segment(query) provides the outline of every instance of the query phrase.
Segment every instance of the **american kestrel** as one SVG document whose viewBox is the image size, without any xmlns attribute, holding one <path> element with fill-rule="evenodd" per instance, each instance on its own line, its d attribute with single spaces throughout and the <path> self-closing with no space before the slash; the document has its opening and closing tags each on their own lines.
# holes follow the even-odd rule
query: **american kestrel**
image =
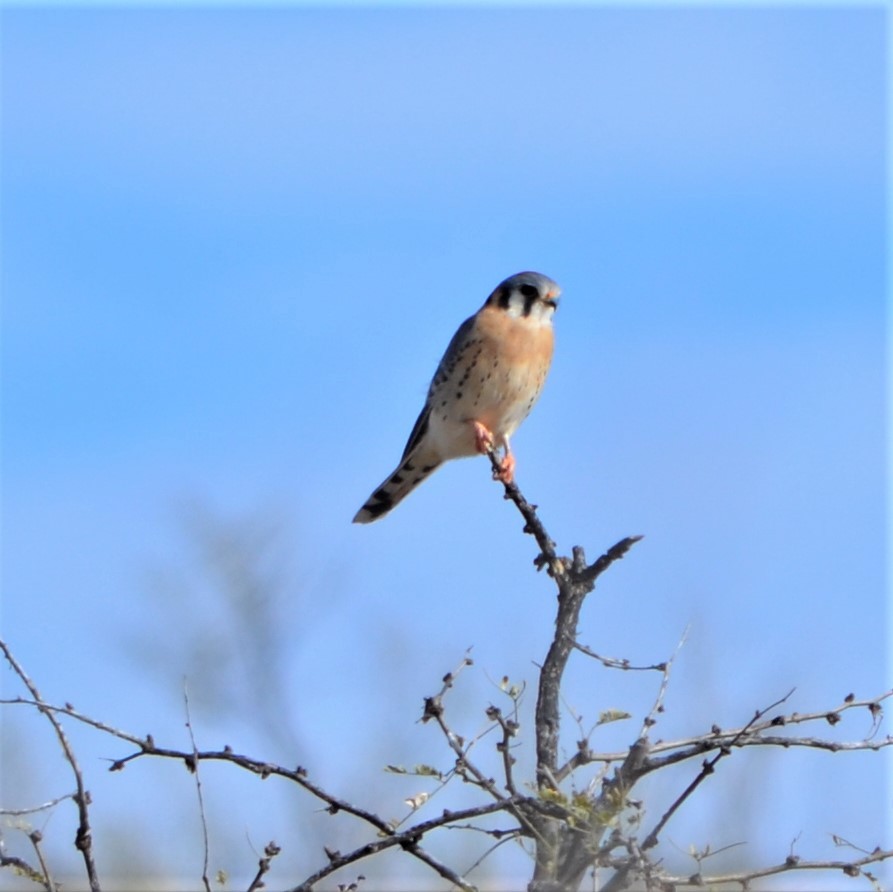
<svg viewBox="0 0 893 892">
<path fill-rule="evenodd" d="M 502 449 L 503 453 L 496 479 L 512 482 L 515 463 L 509 440 L 538 399 L 551 363 L 554 340 L 552 319 L 561 290 L 554 281 L 537 272 L 521 272 L 505 280 L 492 292 L 480 310 L 461 325 L 448 346 L 429 387 L 426 403 L 414 426 L 397 469 L 372 494 L 354 518 L 355 523 L 370 523 L 385 515 L 446 460 Z"/>
</svg>

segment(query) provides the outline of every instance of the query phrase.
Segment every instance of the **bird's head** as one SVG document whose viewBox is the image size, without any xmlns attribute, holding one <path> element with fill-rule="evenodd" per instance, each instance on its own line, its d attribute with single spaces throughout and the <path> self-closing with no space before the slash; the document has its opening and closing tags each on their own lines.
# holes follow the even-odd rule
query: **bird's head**
<svg viewBox="0 0 893 892">
<path fill-rule="evenodd" d="M 525 271 L 514 275 L 504 280 L 492 293 L 487 300 L 487 305 L 497 307 L 517 318 L 528 318 L 541 322 L 549 322 L 556 308 L 561 291 L 557 283 L 546 276 L 537 272 Z"/>
</svg>

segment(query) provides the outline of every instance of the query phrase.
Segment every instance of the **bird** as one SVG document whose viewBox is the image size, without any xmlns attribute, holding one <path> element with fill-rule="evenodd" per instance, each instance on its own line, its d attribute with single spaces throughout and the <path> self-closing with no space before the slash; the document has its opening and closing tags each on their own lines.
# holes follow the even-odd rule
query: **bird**
<svg viewBox="0 0 893 892">
<path fill-rule="evenodd" d="M 562 290 L 555 281 L 540 273 L 525 270 L 504 280 L 493 290 L 477 313 L 463 322 L 451 340 L 429 386 L 426 402 L 411 432 L 398 467 L 376 488 L 352 520 L 363 525 L 381 519 L 447 460 L 502 450 L 493 478 L 508 484 L 514 480 L 515 460 L 509 440 L 527 416 L 541 393 L 552 360 L 554 341 L 552 320 Z"/>
</svg>

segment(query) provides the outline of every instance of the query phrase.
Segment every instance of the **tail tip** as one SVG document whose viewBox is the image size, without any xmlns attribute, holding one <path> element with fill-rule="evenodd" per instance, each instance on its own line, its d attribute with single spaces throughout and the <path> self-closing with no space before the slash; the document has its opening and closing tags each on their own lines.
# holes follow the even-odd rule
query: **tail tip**
<svg viewBox="0 0 893 892">
<path fill-rule="evenodd" d="M 380 488 L 373 494 L 361 508 L 354 517 L 352 523 L 367 524 L 379 519 L 391 510 L 396 503 L 390 495 Z"/>
</svg>

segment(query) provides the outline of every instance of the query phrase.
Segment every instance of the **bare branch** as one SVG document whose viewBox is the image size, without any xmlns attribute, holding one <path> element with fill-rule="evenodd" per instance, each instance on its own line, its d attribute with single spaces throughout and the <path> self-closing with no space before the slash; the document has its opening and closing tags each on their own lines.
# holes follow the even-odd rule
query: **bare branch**
<svg viewBox="0 0 893 892">
<path fill-rule="evenodd" d="M 877 847 L 873 852 L 853 861 L 829 860 L 804 861 L 796 856 L 788 856 L 784 862 L 768 867 L 734 873 L 702 876 L 699 872 L 689 877 L 671 876 L 662 876 L 661 880 L 670 887 L 713 887 L 732 884 L 739 884 L 746 890 L 754 880 L 793 871 L 840 871 L 850 878 L 864 875 L 863 868 L 869 865 L 879 863 L 893 858 L 893 849 L 884 850 Z M 608 892 L 608 884 L 603 891 Z"/>
<path fill-rule="evenodd" d="M 415 843 L 405 847 L 406 851 L 413 855 L 427 865 L 452 884 L 465 892 L 477 892 L 476 887 L 468 883 L 455 871 L 431 855 Z"/>
<path fill-rule="evenodd" d="M 672 655 L 663 665 L 661 683 L 657 696 L 650 712 L 644 720 L 640 736 L 645 736 L 656 723 L 656 715 L 663 710 L 663 704 L 668 688 L 671 669 L 688 636 L 689 628 L 686 627 Z"/>
<path fill-rule="evenodd" d="M 60 803 L 68 799 L 74 800 L 77 795 L 73 793 L 69 793 L 58 797 L 40 805 L 18 809 L 0 809 L 0 815 L 11 816 L 23 816 L 36 813 L 53 808 Z"/>
<path fill-rule="evenodd" d="M 43 854 L 41 843 L 42 843 L 42 833 L 38 830 L 33 830 L 27 835 L 33 847 L 39 863 L 42 874 L 44 878 L 43 882 L 48 892 L 57 892 L 57 888 L 56 884 L 52 878 L 49 868 Z"/>
<path fill-rule="evenodd" d="M 510 800 L 488 803 L 481 806 L 455 811 L 445 811 L 438 817 L 418 824 L 400 833 L 396 833 L 366 844 L 345 855 L 338 852 L 329 852 L 329 863 L 312 874 L 292 890 L 292 892 L 311 892 L 314 885 L 326 877 L 347 866 L 383 851 L 396 847 L 401 848 L 433 867 L 430 861 L 419 855 L 418 843 L 424 835 L 442 827 L 447 827 L 456 822 L 465 821 L 506 810 L 507 805 L 517 805 L 524 800 L 522 796 Z M 472 888 L 464 884 L 460 884 L 460 888 Z"/>
<path fill-rule="evenodd" d="M 628 671 L 658 671 L 663 672 L 666 667 L 666 663 L 662 663 L 647 665 L 633 665 L 627 658 L 618 658 L 608 657 L 598 654 L 588 647 L 581 644 L 575 641 L 572 646 L 576 649 L 588 656 L 594 658 L 607 668 L 618 669 Z"/>
<path fill-rule="evenodd" d="M 451 687 L 455 677 L 455 673 L 449 673 L 443 678 L 444 686 L 436 696 L 426 698 L 424 713 L 421 720 L 425 722 L 433 719 L 440 729 L 450 747 L 456 755 L 455 772 L 465 780 L 469 781 L 485 791 L 523 826 L 528 834 L 537 835 L 537 829 L 522 810 L 514 807 L 513 802 L 517 797 L 511 777 L 511 757 L 507 741 L 513 734 L 512 727 L 517 728 L 517 723 L 506 723 L 499 710 L 494 707 L 489 708 L 486 715 L 493 721 L 497 721 L 503 726 L 504 736 L 502 743 L 504 763 L 507 779 L 507 787 L 510 794 L 507 798 L 498 789 L 494 779 L 488 777 L 468 756 L 469 752 L 475 741 L 466 743 L 465 738 L 455 733 L 448 725 L 445 719 L 442 698 L 446 690 Z M 467 656 L 459 669 L 472 663 Z"/>
<path fill-rule="evenodd" d="M 100 892 L 101 888 L 92 852 L 92 832 L 89 816 L 90 794 L 85 788 L 81 771 L 76 758 L 63 729 L 56 717 L 55 712 L 45 704 L 36 686 L 15 658 L 4 641 L 0 640 L 0 646 L 7 661 L 30 693 L 38 710 L 45 715 L 53 727 L 66 760 L 70 766 L 76 782 L 77 792 L 73 797 L 78 809 L 79 822 L 74 845 L 81 852 L 91 892 Z"/>
<path fill-rule="evenodd" d="M 67 716 L 127 742 L 139 748 L 136 752 L 112 762 L 108 771 L 122 771 L 129 762 L 145 757 L 154 756 L 182 761 L 187 768 L 198 761 L 217 761 L 230 762 L 264 779 L 274 775 L 289 780 L 299 785 L 327 805 L 330 815 L 342 811 L 364 820 L 383 833 L 392 833 L 391 826 L 375 814 L 352 804 L 329 793 L 309 779 L 305 768 L 288 769 L 282 766 L 235 753 L 231 748 L 225 746 L 224 750 L 189 752 L 156 746 L 152 734 L 142 738 L 81 714 L 71 706 L 60 707 L 40 701 L 17 698 L 9 700 L 0 700 L 0 704 L 33 706 L 42 710 Z"/>
<path fill-rule="evenodd" d="M 473 665 L 473 661 L 469 655 L 471 649 L 469 648 L 460 664 L 455 670 L 444 675 L 442 679 L 442 686 L 438 693 L 431 697 L 425 698 L 424 705 L 424 711 L 420 720 L 423 724 L 441 714 L 443 710 L 442 700 L 447 691 L 453 686 L 455 680 L 462 671 L 467 667 Z"/>
<path fill-rule="evenodd" d="M 616 544 L 589 566 L 581 568 L 578 572 L 578 581 L 582 584 L 594 583 L 597 578 L 613 563 L 623 558 L 632 546 L 643 539 L 641 534 L 627 537 Z M 583 548 L 575 547 L 574 552 L 575 566 L 578 559 L 583 560 Z"/>
<path fill-rule="evenodd" d="M 498 790 L 493 779 L 486 776 L 468 757 L 468 753 L 474 741 L 467 745 L 464 737 L 452 731 L 445 720 L 442 699 L 444 692 L 452 686 L 455 674 L 450 672 L 443 678 L 444 686 L 437 695 L 425 699 L 424 713 L 420 721 L 427 722 L 433 719 L 441 731 L 456 756 L 455 770 L 460 776 L 482 788 L 498 801 L 502 801 L 506 798 Z M 459 668 L 472 664 L 467 656 Z"/>
<path fill-rule="evenodd" d="M 50 877 L 44 874 L 20 857 L 3 855 L 0 851 L 0 868 L 8 867 L 13 869 L 21 875 L 31 881 L 42 885 L 47 892 L 54 892 L 55 887 Z"/>
<path fill-rule="evenodd" d="M 154 756 L 183 761 L 188 767 L 192 762 L 211 761 L 220 761 L 232 763 L 264 779 L 275 776 L 292 781 L 325 803 L 330 814 L 345 812 L 365 821 L 383 834 L 392 834 L 393 827 L 376 814 L 335 796 L 310 780 L 304 768 L 288 769 L 282 766 L 235 753 L 229 748 L 217 751 L 200 751 L 196 753 L 189 753 L 178 750 L 158 747 L 152 743 L 140 742 L 141 750 L 114 762 L 109 770 L 114 771 L 123 769 L 127 763 L 133 760 L 149 756 Z"/>
<path fill-rule="evenodd" d="M 502 714 L 501 710 L 494 706 L 490 706 L 487 711 L 487 717 L 498 723 L 503 733 L 502 739 L 497 744 L 497 750 L 501 753 L 507 791 L 512 795 L 516 795 L 517 791 L 513 776 L 513 767 L 515 760 L 511 753 L 511 742 L 517 733 L 519 726 L 515 719 L 506 719 Z"/>
<path fill-rule="evenodd" d="M 632 665 L 629 660 L 605 657 L 576 641 L 582 606 L 601 574 L 643 537 L 630 535 L 589 564 L 582 547 L 573 547 L 570 558 L 561 556 L 540 518 L 515 483 L 507 483 L 504 493 L 524 518 L 524 532 L 534 537 L 540 550 L 533 563 L 553 580 L 558 594 L 554 636 L 540 670 L 535 716 L 536 777 L 532 786 L 516 776 L 514 753 L 519 732 L 517 688 L 511 688 L 512 709 L 488 706 L 486 726 L 472 735 L 462 736 L 448 722 L 444 700 L 459 674 L 473 663 L 468 650 L 457 668 L 443 676 L 439 692 L 425 699 L 421 722 L 436 724 L 456 760 L 447 771 L 418 765 L 414 771 L 391 767 L 394 772 L 435 778 L 439 785 L 406 800 L 412 811 L 400 820 L 385 820 L 377 813 L 350 803 L 310 780 L 304 767 L 288 768 L 235 753 L 228 745 L 221 750 L 199 751 L 184 690 L 190 749 L 158 747 L 151 735 L 135 736 L 78 713 L 69 703 L 62 708 L 46 703 L 3 644 L 3 652 L 32 695 L 3 701 L 37 708 L 52 722 L 78 783 L 77 792 L 21 813 L 37 812 L 72 797 L 81 812 L 78 843 L 88 865 L 92 892 L 99 892 L 90 869 L 90 830 L 86 808 L 90 800 L 58 719 L 64 715 L 126 742 L 135 750 L 111 763 L 110 771 L 121 771 L 132 761 L 150 756 L 180 760 L 194 776 L 202 825 L 204 852 L 202 879 L 205 892 L 211 892 L 209 835 L 198 768 L 203 761 L 223 761 L 264 778 L 277 776 L 296 784 L 323 803 L 328 814 L 348 813 L 367 825 L 366 842 L 346 853 L 324 847 L 327 863 L 306 877 L 292 892 L 310 892 L 339 871 L 387 851 L 403 851 L 463 892 L 475 890 L 467 878 L 503 842 L 533 840 L 536 861 L 528 892 L 571 892 L 579 887 L 587 869 L 613 871 L 602 892 L 619 892 L 635 882 L 650 890 L 692 886 L 738 884 L 745 888 L 752 880 L 791 870 L 838 870 L 876 882 L 866 867 L 893 857 L 893 850 L 858 850 L 855 861 L 802 861 L 791 851 L 783 864 L 750 872 L 709 877 L 702 873 L 710 847 L 694 855 L 698 871 L 687 878 L 667 877 L 656 849 L 670 820 L 732 750 L 749 746 L 809 747 L 829 751 L 879 750 L 893 745 L 893 736 L 879 737 L 883 701 L 893 696 L 893 689 L 877 699 L 858 701 L 850 694 L 834 709 L 804 714 L 771 715 L 794 691 L 758 712 L 742 727 L 726 731 L 716 726 L 699 736 L 651 744 L 651 731 L 663 711 L 671 669 L 686 637 L 684 633 L 670 660 L 654 665 Z M 612 669 L 661 672 L 659 689 L 637 739 L 622 753 L 595 753 L 588 748 L 592 733 L 570 709 L 581 729 L 576 753 L 561 766 L 558 762 L 563 678 L 573 649 Z M 691 780 L 639 843 L 645 809 L 631 796 L 634 785 L 649 772 L 698 757 L 703 761 Z M 434 830 L 472 830 L 490 836 L 495 842 L 463 873 L 432 854 L 428 847 Z M 872 726 L 864 739 L 845 743 L 816 736 L 786 736 L 782 729 L 814 722 L 839 723 L 847 711 L 868 710 Z M 458 776 L 486 803 L 419 821 L 422 805 L 431 813 L 430 799 Z M 56 892 L 40 851 L 40 834 L 30 834 L 41 870 L 20 859 L 0 858 L 0 865 L 27 871 L 50 892 Z M 472 758 L 474 748 L 489 734 L 502 761 L 491 778 Z M 280 848 L 270 841 L 246 892 L 259 892 Z M 570 778 L 577 769 L 593 762 L 601 766 L 582 788 Z M 486 829 L 482 817 L 506 814 L 508 829 Z M 620 709 L 600 713 L 599 723 L 630 717 Z M 340 888 L 355 890 L 363 876 Z M 492 466 L 500 469 L 494 452 L 489 453 Z"/>
<path fill-rule="evenodd" d="M 203 860 L 202 881 L 206 892 L 211 892 L 211 887 L 208 875 L 210 854 L 209 836 L 200 776 L 198 759 L 196 758 L 198 751 L 191 721 L 187 686 L 184 681 L 183 693 L 186 722 L 194 760 L 190 769 L 194 777 L 199 809 L 203 844 Z"/>
<path fill-rule="evenodd" d="M 21 697 L 0 699 L 0 705 L 23 705 L 64 715 L 93 728 L 141 747 L 145 743 L 151 743 L 151 736 L 144 738 L 126 732 L 81 713 L 68 703 L 64 706 L 55 705 L 33 699 Z"/>
<path fill-rule="evenodd" d="M 521 832 L 517 829 L 508 831 L 496 830 L 488 830 L 484 828 L 475 827 L 471 825 L 466 825 L 462 827 L 456 827 L 451 825 L 448 829 L 470 829 L 493 836 L 498 840 L 491 846 L 466 869 L 463 873 L 463 877 L 467 876 L 471 873 L 487 859 L 495 850 L 499 848 L 507 842 L 514 840 L 518 840 L 522 838 Z"/>
<path fill-rule="evenodd" d="M 562 559 L 563 574 L 555 577 L 559 589 L 555 636 L 541 669 L 536 711 L 537 757 L 537 786 L 555 789 L 555 779 L 558 772 L 557 762 L 560 715 L 560 689 L 567 662 L 576 641 L 579 616 L 585 597 L 593 590 L 597 576 L 615 561 L 621 559 L 641 537 L 628 537 L 616 544 L 587 568 L 582 548 L 574 547 L 574 558 L 572 564 Z"/>
<path fill-rule="evenodd" d="M 805 714 L 793 713 L 751 725 L 744 735 L 744 727 L 724 731 L 717 726 L 698 736 L 654 743 L 650 748 L 648 761 L 643 767 L 643 774 L 705 754 L 725 746 L 740 748 L 749 746 L 810 747 L 831 752 L 846 751 L 877 751 L 893 745 L 893 739 L 890 735 L 876 740 L 869 737 L 858 741 L 841 742 L 814 737 L 789 737 L 778 735 L 766 735 L 765 731 L 786 726 L 821 721 L 834 725 L 836 717 L 847 710 L 868 708 L 874 719 L 880 714 L 880 704 L 893 694 L 893 689 L 873 699 L 861 700 L 852 699 L 833 709 Z M 587 749 L 575 754 L 559 775 L 565 777 L 567 767 L 574 769 L 590 763 L 608 764 L 621 762 L 627 758 L 628 752 L 596 753 Z"/>
<path fill-rule="evenodd" d="M 685 629 L 670 659 L 661 663 L 643 667 L 619 666 L 612 665 L 608 668 L 656 670 L 662 673 L 661 684 L 653 706 L 643 722 L 639 738 L 644 743 L 650 730 L 656 723 L 656 715 L 663 710 L 663 702 L 668 688 L 670 671 L 686 639 L 689 629 Z M 554 774 L 559 784 L 579 768 L 592 762 L 607 761 L 599 754 L 593 753 L 589 747 L 587 734 L 578 743 L 577 752 Z M 605 659 L 575 643 L 577 649 L 605 663 Z M 628 758 L 628 750 L 618 762 Z"/>
<path fill-rule="evenodd" d="M 574 818 L 561 802 L 558 761 L 561 696 L 561 684 L 570 654 L 576 645 L 579 615 L 586 596 L 594 589 L 596 580 L 610 565 L 623 557 L 642 536 L 625 537 L 591 564 L 587 565 L 584 548 L 577 546 L 572 549 L 572 560 L 558 556 L 555 545 L 538 516 L 536 510 L 522 495 L 516 483 L 505 483 L 505 497 L 515 504 L 525 521 L 524 532 L 534 536 L 541 551 L 534 561 L 537 570 L 546 566 L 558 589 L 558 602 L 554 637 L 540 671 L 535 717 L 536 741 L 536 784 L 539 795 L 536 807 L 541 808 L 545 801 L 565 812 L 566 817 L 557 822 L 551 818 L 538 818 L 536 863 L 530 890 L 549 889 L 556 878 L 562 844 L 579 851 L 583 837 L 575 825 Z M 572 889 L 580 882 L 575 872 L 566 878 L 565 886 Z M 501 469 L 493 451 L 488 455 L 495 474 Z"/>
<path fill-rule="evenodd" d="M 698 774 L 667 810 L 642 843 L 642 849 L 646 850 L 656 845 L 660 833 L 678 809 L 691 795 L 694 791 L 709 775 L 713 773 L 718 762 L 723 758 L 731 753 L 731 749 L 736 743 L 737 738 L 727 745 L 720 748 L 718 753 L 710 760 L 705 760 L 701 770 Z M 752 725 L 759 721 L 768 712 L 785 702 L 793 694 L 793 689 L 783 697 L 763 709 L 756 712 L 753 719 L 742 728 L 738 736 L 743 737 Z"/>
<path fill-rule="evenodd" d="M 270 871 L 272 859 L 281 852 L 281 848 L 273 840 L 265 846 L 264 857 L 259 859 L 258 870 L 245 892 L 257 892 L 265 886 L 262 878 Z"/>
<path fill-rule="evenodd" d="M 523 532 L 533 536 L 540 548 L 540 554 L 535 558 L 534 563 L 538 570 L 547 565 L 550 576 L 557 579 L 564 576 L 566 564 L 565 560 L 558 557 L 555 543 L 548 534 L 536 513 L 536 506 L 529 504 L 514 482 L 504 483 L 505 491 L 505 498 L 514 502 L 525 521 Z M 501 466 L 495 451 L 490 451 L 488 454 L 494 473 L 501 472 Z"/>
</svg>

